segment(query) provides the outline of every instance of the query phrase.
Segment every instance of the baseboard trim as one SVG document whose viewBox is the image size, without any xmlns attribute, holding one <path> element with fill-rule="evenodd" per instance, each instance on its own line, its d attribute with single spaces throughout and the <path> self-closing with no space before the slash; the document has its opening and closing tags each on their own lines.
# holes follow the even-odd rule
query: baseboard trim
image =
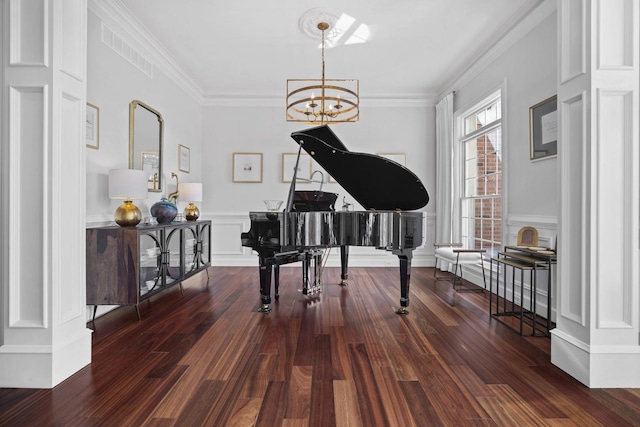
<svg viewBox="0 0 640 427">
<path fill-rule="evenodd" d="M 556 328 L 551 331 L 551 362 L 558 367 L 585 385 L 591 388 L 640 388 L 640 346 L 591 346 Z"/>
</svg>

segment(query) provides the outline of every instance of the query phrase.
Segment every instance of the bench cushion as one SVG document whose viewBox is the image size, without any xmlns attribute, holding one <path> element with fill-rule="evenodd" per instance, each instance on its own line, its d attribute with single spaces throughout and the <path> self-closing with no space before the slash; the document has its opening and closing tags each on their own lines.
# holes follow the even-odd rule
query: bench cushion
<svg viewBox="0 0 640 427">
<path fill-rule="evenodd" d="M 481 259 L 481 252 L 461 252 L 459 253 L 455 252 L 456 248 L 448 247 L 440 247 L 435 250 L 435 256 L 445 261 L 455 264 L 457 259 L 459 262 L 459 264 L 468 263 L 478 263 Z"/>
</svg>

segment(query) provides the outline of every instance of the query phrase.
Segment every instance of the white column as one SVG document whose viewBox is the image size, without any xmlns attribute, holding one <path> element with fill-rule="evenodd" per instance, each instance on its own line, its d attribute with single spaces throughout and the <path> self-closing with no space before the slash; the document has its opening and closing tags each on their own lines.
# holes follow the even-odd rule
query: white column
<svg viewBox="0 0 640 427">
<path fill-rule="evenodd" d="M 560 207 L 557 326 L 552 332 L 552 362 L 589 387 L 640 387 L 640 374 L 639 211 L 639 81 L 639 4 L 637 0 L 558 0 L 558 103 L 560 130 L 559 158 L 560 176 Z"/>
<path fill-rule="evenodd" d="M 0 387 L 50 388 L 56 385 L 91 362 L 91 332 L 86 326 L 85 281 L 85 134 L 87 7 L 85 0 L 1 0 L 2 84 L 2 108 L 0 142 L 0 191 L 2 211 L 0 217 L 0 287 L 1 291 L 0 346 Z"/>
</svg>

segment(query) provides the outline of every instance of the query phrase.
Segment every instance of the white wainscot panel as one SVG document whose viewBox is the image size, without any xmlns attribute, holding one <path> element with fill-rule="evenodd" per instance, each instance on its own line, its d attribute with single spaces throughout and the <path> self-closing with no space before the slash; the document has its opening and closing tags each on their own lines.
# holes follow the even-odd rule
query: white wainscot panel
<svg viewBox="0 0 640 427">
<path fill-rule="evenodd" d="M 48 27 L 49 1 L 15 0 L 10 0 L 9 4 L 10 28 L 10 65 L 33 66 L 48 66 Z"/>
<path fill-rule="evenodd" d="M 598 0 L 598 6 L 599 10 L 597 31 L 598 53 L 598 65 L 600 69 L 625 69 L 633 66 L 634 49 L 638 47 L 633 38 L 634 29 L 633 27 L 634 15 L 637 11 L 638 4 L 637 0 Z"/>
<path fill-rule="evenodd" d="M 633 200 L 631 177 L 633 164 L 631 134 L 632 91 L 605 90 L 599 89 L 597 93 L 599 130 L 596 145 L 597 178 L 596 223 L 596 246 L 598 250 L 593 264 L 596 268 L 597 304 L 598 328 L 632 328 L 632 312 L 631 308 L 632 288 L 633 249 L 630 244 L 632 224 L 631 212 L 632 208 L 627 201 Z"/>
<path fill-rule="evenodd" d="M 57 6 L 61 8 L 61 12 L 57 14 L 62 20 L 62 26 L 56 26 L 61 32 L 62 45 L 65 47 L 61 52 L 62 57 L 60 70 L 79 81 L 84 81 L 86 61 L 86 38 L 87 40 L 86 21 L 81 14 L 86 13 L 86 6 L 82 7 L 86 0 L 63 0 L 65 1 L 53 3 Z"/>
<path fill-rule="evenodd" d="M 560 66 L 561 80 L 563 83 L 585 73 L 586 69 L 586 7 L 585 0 L 566 0 L 558 3 L 560 18 L 562 22 L 561 27 L 560 41 L 562 45 L 561 51 L 563 56 L 560 61 Z"/>
<path fill-rule="evenodd" d="M 9 206 L 15 207 L 9 210 L 9 295 L 9 326 L 18 328 L 23 327 L 46 327 L 47 315 L 45 304 L 47 298 L 45 273 L 48 269 L 48 256 L 49 250 L 44 227 L 48 213 L 43 185 L 44 179 L 48 172 L 47 163 L 48 144 L 47 131 L 47 100 L 48 86 L 14 86 L 9 88 L 9 116 L 10 128 L 9 132 L 10 160 L 9 181 L 10 191 Z"/>
<path fill-rule="evenodd" d="M 571 212 L 570 217 L 582 217 L 579 213 L 585 209 L 585 202 L 584 187 L 582 183 L 582 176 L 585 169 L 585 141 L 586 129 L 585 92 L 562 102 L 561 107 L 562 119 L 565 123 L 562 128 L 562 140 L 567 142 L 561 145 L 562 181 L 571 183 L 572 191 L 561 199 L 562 211 Z M 561 237 L 562 257 L 559 272 L 560 294 L 561 306 L 559 310 L 562 316 L 584 327 L 586 323 L 586 299 L 588 283 L 583 276 L 585 262 L 584 248 L 585 224 L 580 221 L 570 221 L 563 225 Z"/>
<path fill-rule="evenodd" d="M 227 218 L 222 220 L 212 219 L 212 257 L 219 255 L 244 255 L 244 249 L 241 243 L 241 234 L 244 230 L 245 223 L 246 221 L 239 218 L 235 220 Z"/>
<path fill-rule="evenodd" d="M 60 100 L 61 126 L 61 138 L 53 143 L 55 148 L 51 153 L 56 171 L 51 183 L 52 224 L 56 224 L 51 230 L 52 242 L 57 242 L 58 248 L 52 252 L 52 277 L 61 285 L 57 294 L 61 324 L 85 315 L 85 272 L 84 263 L 78 268 L 64 269 L 60 268 L 67 264 L 67 259 L 83 259 L 85 252 L 84 246 L 86 237 L 84 227 L 66 227 L 65 222 L 81 223 L 85 220 L 81 209 L 69 211 L 64 206 L 70 198 L 83 207 L 85 196 L 84 185 L 71 185 L 76 182 L 82 182 L 84 175 L 81 168 L 70 167 L 66 165 L 84 165 L 84 127 L 82 122 L 84 106 L 82 100 L 63 92 Z"/>
</svg>

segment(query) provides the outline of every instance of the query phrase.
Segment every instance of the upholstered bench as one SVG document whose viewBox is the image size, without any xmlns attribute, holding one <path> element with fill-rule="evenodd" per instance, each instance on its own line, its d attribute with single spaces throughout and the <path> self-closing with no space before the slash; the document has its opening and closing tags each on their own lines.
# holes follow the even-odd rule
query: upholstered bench
<svg viewBox="0 0 640 427">
<path fill-rule="evenodd" d="M 483 254 L 487 251 L 483 249 L 464 249 L 460 243 L 434 243 L 435 251 L 435 259 L 434 277 L 438 280 L 451 280 L 450 276 L 437 276 L 438 265 L 438 261 L 450 263 L 454 266 L 453 272 L 454 276 L 453 281 L 453 289 L 457 291 L 484 291 L 486 288 L 486 279 L 484 267 Z M 455 287 L 458 280 L 462 278 L 462 265 L 468 265 L 471 264 L 481 266 L 483 274 L 484 288 L 472 287 Z M 461 273 L 458 276 L 458 267 Z"/>
</svg>

